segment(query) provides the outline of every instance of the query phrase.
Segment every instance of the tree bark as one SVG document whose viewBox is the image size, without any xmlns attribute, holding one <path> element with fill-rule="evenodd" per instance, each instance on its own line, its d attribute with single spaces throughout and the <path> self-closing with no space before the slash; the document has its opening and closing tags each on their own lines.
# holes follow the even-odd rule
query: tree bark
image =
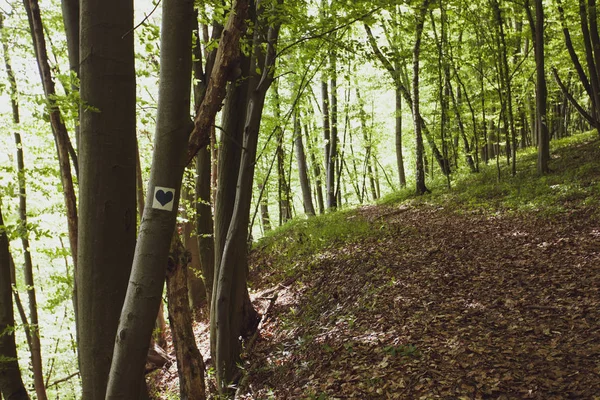
<svg viewBox="0 0 600 400">
<path fill-rule="evenodd" d="M 64 199 L 66 208 L 70 247 L 73 263 L 77 268 L 77 246 L 78 226 L 77 207 L 69 157 L 70 140 L 58 106 L 56 102 L 55 86 L 50 68 L 39 6 L 37 0 L 23 0 L 27 14 L 39 71 L 48 107 L 49 117 L 56 145 Z"/>
<path fill-rule="evenodd" d="M 188 292 L 187 297 L 189 300 L 189 308 L 193 314 L 195 319 L 199 321 L 203 309 L 207 304 L 207 294 L 202 276 L 202 272 L 199 243 L 195 231 L 197 223 L 192 216 L 188 215 L 187 211 L 183 211 L 183 216 L 186 221 L 183 225 L 183 244 L 190 257 L 189 263 L 185 266 L 187 283 L 186 286 Z M 183 196 L 190 207 L 199 207 L 195 202 L 195 196 L 189 188 L 184 188 Z M 198 154 L 207 153 L 209 149 L 204 149 Z"/>
<path fill-rule="evenodd" d="M 220 393 L 228 393 L 230 389 L 229 385 L 238 379 L 236 364 L 239 360 L 240 348 L 239 337 L 250 335 L 258 323 L 258 316 L 247 301 L 247 244 L 249 217 L 259 128 L 266 93 L 272 82 L 275 62 L 275 47 L 279 32 L 279 22 L 269 28 L 266 34 L 266 19 L 262 18 L 262 10 L 257 10 L 259 15 L 255 25 L 250 81 L 250 95 L 247 107 L 242 153 L 238 176 L 235 203 L 219 268 L 215 276 L 215 287 L 213 295 L 213 305 L 214 311 L 211 315 L 211 342 L 215 345 L 214 351 L 217 382 Z M 266 55 L 262 46 L 267 43 Z M 254 319 L 245 317 L 254 314 Z M 262 71 L 262 76 L 257 74 L 258 70 Z"/>
<path fill-rule="evenodd" d="M 83 0 L 81 4 L 81 36 L 80 51 L 81 97 L 84 107 L 81 111 L 80 162 L 81 166 L 79 206 L 80 215 L 79 246 L 77 269 L 80 367 L 83 398 L 104 400 L 113 351 L 114 340 L 125 295 L 135 247 L 136 223 L 136 97 L 133 29 L 133 1 L 109 0 Z M 136 382 L 139 390 L 141 376 Z"/>
<path fill-rule="evenodd" d="M 18 231 L 22 244 L 24 260 L 24 275 L 29 303 L 30 324 L 26 326 L 28 343 L 29 347 L 34 378 L 34 385 L 37 396 L 41 399 L 47 398 L 45 389 L 42 362 L 36 295 L 33 274 L 33 264 L 30 249 L 29 233 L 27 219 L 26 171 L 25 171 L 23 146 L 20 132 L 16 129 L 14 133 L 17 161 L 17 170 L 19 193 L 19 220 Z M 9 47 L 5 37 L 3 37 L 4 60 L 10 86 L 12 113 L 13 122 L 17 127 L 20 122 L 20 117 L 17 86 L 9 54 Z M 3 15 L 0 13 L 0 29 L 3 29 Z M 0 328 L 0 337 L 4 331 Z"/>
<path fill-rule="evenodd" d="M 18 361 L 14 330 L 15 325 L 12 298 L 11 273 L 10 260 L 9 243 L 3 220 L 1 206 L 0 207 L 0 334 L 0 356 L 2 359 L 2 368 L 0 368 L 0 392 L 5 399 L 10 400 L 29 400 L 29 397 L 25 389 L 20 372 Z"/>
<path fill-rule="evenodd" d="M 298 166 L 299 177 L 302 193 L 304 210 L 307 216 L 315 216 L 315 211 L 312 199 L 310 181 L 308 175 L 308 171 L 302 138 L 302 129 L 297 110 L 294 115 L 294 140 L 296 151 L 296 155 Z"/>
<path fill-rule="evenodd" d="M 536 14 L 535 29 L 535 50 L 536 72 L 536 110 L 538 133 L 538 154 L 537 169 L 539 174 L 546 174 L 550 172 L 548 164 L 550 158 L 548 129 L 547 124 L 547 90 L 545 72 L 544 47 L 544 13 L 542 0 L 535 0 L 535 10 Z"/>
<path fill-rule="evenodd" d="M 337 84 L 337 56 L 334 51 L 330 56 L 330 65 L 331 69 L 330 86 L 331 105 L 330 114 L 331 124 L 329 150 L 327 157 L 327 170 L 326 179 L 327 197 L 328 209 L 335 210 L 338 206 L 338 200 L 336 196 L 338 191 L 336 188 L 336 164 L 338 160 L 337 141 L 338 143 L 338 107 Z"/>
<path fill-rule="evenodd" d="M 106 399 L 135 399 L 139 395 L 137 382 L 141 379 L 153 325 L 161 297 L 170 245 L 175 226 L 179 194 L 184 168 L 202 146 L 209 142 L 210 130 L 225 93 L 225 83 L 239 53 L 239 40 L 245 27 L 248 3 L 241 0 L 235 2 L 220 42 L 208 87 L 192 128 L 189 121 L 192 60 L 191 49 L 193 1 L 165 0 L 163 4 L 163 21 L 161 39 L 161 65 L 155 149 L 150 178 L 148 195 L 135 253 L 132 272 L 118 330 Z M 161 193 L 157 186 L 167 189 Z M 161 199 L 163 203 L 153 203 Z"/>
<path fill-rule="evenodd" d="M 205 390 L 204 373 L 205 367 L 203 359 L 197 347 L 192 326 L 190 303 L 188 296 L 188 265 L 193 257 L 184 247 L 176 233 L 172 239 L 170 255 L 168 260 L 166 277 L 167 283 L 169 318 L 177 362 L 180 393 L 180 399 L 187 399 L 202 400 L 206 399 Z"/>
<path fill-rule="evenodd" d="M 413 49 L 413 69 L 412 90 L 414 127 L 416 142 L 416 164 L 415 168 L 416 178 L 416 194 L 421 195 L 429 191 L 425 184 L 425 175 L 423 161 L 423 147 L 422 128 L 419 105 L 419 61 L 421 40 L 425 17 L 430 0 L 424 0 L 417 11 L 417 20 L 415 30 L 415 41 Z"/>
</svg>

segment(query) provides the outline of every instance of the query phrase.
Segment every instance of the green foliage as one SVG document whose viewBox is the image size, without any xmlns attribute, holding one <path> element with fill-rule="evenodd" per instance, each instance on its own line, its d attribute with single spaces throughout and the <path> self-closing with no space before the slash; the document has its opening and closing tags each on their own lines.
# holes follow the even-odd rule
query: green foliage
<svg viewBox="0 0 600 400">
<path fill-rule="evenodd" d="M 306 219 L 298 218 L 288 223 L 276 230 L 267 234 L 255 244 L 255 247 L 269 253 L 276 258 L 276 262 L 282 265 L 293 265 L 299 258 L 313 256 L 323 251 L 328 247 L 342 243 L 356 241 L 373 233 L 371 224 L 353 210 L 330 213 Z"/>
<path fill-rule="evenodd" d="M 392 204 L 410 200 L 418 203 L 422 202 L 447 205 L 466 212 L 479 211 L 494 212 L 499 211 L 544 213 L 550 215 L 579 207 L 599 206 L 600 202 L 598 195 L 600 191 L 600 166 L 595 162 L 600 156 L 597 136 L 596 132 L 587 132 L 551 142 L 553 157 L 551 163 L 552 173 L 541 177 L 537 176 L 535 163 L 537 155 L 534 148 L 522 149 L 517 155 L 518 176 L 510 177 L 510 167 L 502 159 L 500 181 L 494 159 L 488 166 L 482 165 L 481 172 L 476 174 L 462 170 L 453 176 L 452 189 L 447 191 L 445 178 L 439 177 L 429 184 L 432 189 L 432 194 L 420 197 L 415 196 L 412 190 L 407 189 L 388 195 L 381 200 L 380 204 Z"/>
</svg>

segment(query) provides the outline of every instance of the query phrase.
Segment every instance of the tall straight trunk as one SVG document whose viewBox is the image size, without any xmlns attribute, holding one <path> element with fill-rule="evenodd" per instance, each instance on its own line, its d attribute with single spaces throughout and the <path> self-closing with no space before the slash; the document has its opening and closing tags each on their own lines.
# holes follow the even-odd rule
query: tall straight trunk
<svg viewBox="0 0 600 400">
<path fill-rule="evenodd" d="M 24 162 L 23 150 L 23 146 L 20 133 L 16 129 L 14 135 L 17 157 L 17 168 L 19 191 L 19 226 L 18 230 L 22 245 L 24 261 L 23 270 L 25 283 L 27 290 L 29 309 L 29 323 L 28 329 L 30 333 L 28 343 L 30 350 L 35 391 L 38 399 L 45 399 L 47 398 L 44 380 L 41 349 L 38 310 L 33 272 L 33 263 L 30 250 L 30 245 L 27 213 L 26 174 Z M 13 100 L 17 97 L 12 97 L 13 107 L 13 122 L 19 124 L 18 104 Z M 12 96 L 17 96 L 15 91 Z"/>
<path fill-rule="evenodd" d="M 322 77 L 321 86 L 322 105 L 323 121 L 324 152 L 325 178 L 326 206 L 327 210 L 331 208 L 331 202 L 329 190 L 329 174 L 330 164 L 329 160 L 331 152 L 331 129 L 329 89 L 329 85 L 325 77 Z"/>
<path fill-rule="evenodd" d="M 19 130 L 15 129 L 14 136 L 16 151 L 19 194 L 19 220 L 18 231 L 22 244 L 24 260 L 24 274 L 29 303 L 30 324 L 26 328 L 28 332 L 28 341 L 34 378 L 34 385 L 37 396 L 41 399 L 47 398 L 45 389 L 42 362 L 36 295 L 33 274 L 33 264 L 30 249 L 29 233 L 27 219 L 27 205 L 26 182 L 23 146 Z M 9 47 L 4 36 L 3 39 L 4 60 L 10 86 L 12 113 L 13 122 L 17 128 L 20 122 L 20 116 L 16 81 L 9 55 Z M 0 29 L 3 29 L 3 17 L 0 13 Z"/>
<path fill-rule="evenodd" d="M 69 157 L 70 140 L 56 100 L 55 86 L 48 58 L 43 26 L 38 1 L 34 0 L 23 0 L 27 14 L 39 71 L 48 107 L 48 112 L 51 125 L 57 150 L 62 187 L 66 210 L 70 249 L 74 265 L 77 266 L 77 247 L 78 223 L 76 197 L 73 182 Z"/>
<path fill-rule="evenodd" d="M 333 52 L 330 57 L 331 76 L 330 81 L 330 87 L 331 107 L 330 111 L 331 117 L 331 124 L 329 153 L 327 156 L 327 173 L 326 177 L 327 197 L 327 201 L 328 209 L 335 209 L 338 205 L 338 200 L 336 197 L 336 163 L 338 160 L 337 141 L 338 143 L 338 106 L 337 83 L 337 55 Z"/>
<path fill-rule="evenodd" d="M 242 156 L 240 161 L 234 207 L 221 260 L 215 275 L 215 283 L 213 295 L 213 313 L 211 313 L 211 342 L 214 346 L 214 356 L 218 389 L 220 393 L 229 393 L 231 389 L 230 384 L 235 383 L 239 378 L 237 367 L 240 355 L 240 336 L 246 337 L 254 331 L 258 323 L 258 315 L 247 301 L 248 295 L 246 280 L 248 271 L 247 256 L 247 242 L 257 143 L 260 124 L 266 93 L 273 80 L 275 61 L 275 47 L 279 33 L 279 24 L 267 28 L 267 20 L 262 14 L 266 11 L 259 5 L 255 25 L 249 83 L 250 88 L 243 134 Z M 262 75 L 258 75 L 258 70 L 262 71 Z M 262 45 L 266 44 L 266 52 Z"/>
<path fill-rule="evenodd" d="M 212 158 L 216 156 L 215 129 L 212 125 L 210 131 L 211 141 L 210 148 L 200 150 L 196 157 L 195 203 L 196 207 L 196 239 L 199 250 L 200 265 L 207 309 L 210 310 L 211 305 L 214 270 L 214 227 L 212 205 L 215 201 L 211 191 L 217 189 L 212 177 L 213 171 L 216 177 L 216 160 Z M 196 110 L 200 107 L 208 86 L 208 81 L 214 65 L 217 49 L 202 52 L 200 28 L 196 18 L 194 33 L 196 40 L 196 44 L 193 49 L 193 72 L 195 83 L 193 87 L 194 103 Z M 222 34 L 223 26 L 214 22 L 211 36 L 216 40 Z M 202 39 L 205 45 L 209 42 L 208 25 L 203 25 Z M 193 290 L 190 296 L 193 304 L 196 294 L 198 290 Z M 203 55 L 206 60 L 206 64 L 204 70 L 202 63 Z M 196 276 L 191 279 L 196 281 L 196 286 L 199 286 Z M 213 168 L 213 160 L 215 164 Z"/>
<path fill-rule="evenodd" d="M 215 200 L 214 229 L 214 252 L 215 277 L 219 267 L 234 206 L 237 181 L 242 148 L 243 128 L 246 117 L 246 106 L 248 95 L 249 85 L 247 76 L 250 72 L 250 60 L 248 56 L 242 55 L 240 61 L 241 76 L 239 81 L 229 83 L 222 113 L 222 133 L 219 146 L 218 161 L 218 176 L 217 191 Z M 213 279 L 213 298 L 216 283 Z M 211 317 L 213 312 L 214 305 L 211 301 Z M 213 344 L 210 349 L 215 349 Z"/>
<path fill-rule="evenodd" d="M 536 111 L 538 134 L 538 153 L 537 170 L 539 174 L 546 174 L 550 172 L 548 164 L 550 158 L 549 143 L 549 137 L 547 123 L 547 89 L 545 73 L 544 46 L 544 13 L 542 0 L 535 0 L 535 50 L 536 72 Z"/>
<path fill-rule="evenodd" d="M 417 12 L 417 20 L 415 30 L 415 41 L 413 49 L 413 67 L 412 90 L 414 127 L 416 142 L 416 163 L 415 167 L 416 177 L 416 194 L 421 195 L 429 191 L 425 184 L 425 174 L 423 162 L 423 146 L 422 127 L 420 115 L 419 101 L 419 74 L 420 48 L 425 16 L 429 4 L 429 0 L 424 0 Z"/>
<path fill-rule="evenodd" d="M 406 179 L 404 165 L 404 161 L 402 141 L 402 94 L 399 88 L 396 86 L 395 93 L 395 135 L 396 157 L 398 172 L 400 187 L 406 187 Z"/>
<path fill-rule="evenodd" d="M 190 258 L 189 263 L 180 266 L 187 271 L 185 271 L 187 281 L 185 286 L 188 293 L 189 307 L 196 320 L 200 318 L 203 309 L 207 303 L 207 294 L 202 277 L 202 273 L 200 255 L 200 249 L 195 230 L 197 225 L 196 221 L 191 217 L 194 215 L 188 215 L 187 211 L 183 211 L 183 216 L 186 221 L 183 225 L 182 240 L 184 246 Z M 195 203 L 195 195 L 190 188 L 184 188 L 182 195 L 191 207 L 198 206 Z M 203 149 L 201 153 L 207 153 L 209 149 Z"/>
<path fill-rule="evenodd" d="M 207 308 L 210 311 L 211 305 L 212 294 L 214 275 L 214 235 L 213 220 L 211 202 L 211 150 L 207 148 L 199 151 L 196 162 L 196 231 L 199 250 L 200 264 L 206 296 Z"/>
<path fill-rule="evenodd" d="M 17 351 L 14 330 L 15 325 L 12 300 L 11 269 L 11 265 L 8 236 L 4 227 L 1 205 L 0 206 L 0 334 L 0 358 L 2 361 L 2 368 L 0 368 L 0 392 L 4 398 L 12 400 L 30 400 L 23 383 L 18 362 Z"/>
<path fill-rule="evenodd" d="M 596 120 L 600 120 L 600 77 L 597 70 L 597 67 L 594 56 L 594 52 L 590 29 L 588 25 L 588 14 L 585 0 L 579 0 L 579 12 L 583 39 L 588 69 L 592 91 L 592 95 L 593 115 Z"/>
<path fill-rule="evenodd" d="M 297 110 L 294 114 L 294 141 L 298 166 L 299 177 L 303 198 L 303 204 L 305 213 L 309 216 L 315 216 L 315 211 L 312 199 L 310 180 L 309 181 L 308 171 L 302 136 L 302 129 Z"/>
<path fill-rule="evenodd" d="M 225 84 L 239 51 L 238 45 L 244 26 L 248 4 L 244 1 L 237 1 L 234 5 L 217 52 L 216 60 L 205 95 L 192 127 L 189 118 L 192 60 L 191 47 L 193 8 L 193 1 L 165 0 L 163 4 L 163 19 L 161 39 L 161 66 L 155 147 L 145 210 L 136 247 L 131 276 L 119 325 L 107 391 L 106 399 L 136 399 L 139 394 L 139 381 L 143 378 L 145 360 L 155 317 L 159 307 L 169 255 L 171 239 L 174 231 L 184 168 L 193 158 L 199 149 L 210 141 L 210 127 L 225 95 Z"/>
<path fill-rule="evenodd" d="M 251 71 L 251 61 L 249 56 L 242 54 L 239 59 L 239 66 L 241 73 L 238 79 L 228 84 L 224 107 L 222 113 L 222 126 L 223 130 L 218 155 L 218 175 L 217 192 L 215 200 L 214 231 L 214 264 L 212 293 L 210 313 L 211 323 L 211 352 L 213 360 L 215 360 L 216 336 L 212 330 L 212 321 L 214 320 L 216 291 L 218 284 L 215 278 L 218 276 L 228 231 L 231 220 L 235 202 L 236 192 L 242 148 L 244 123 L 246 119 L 246 110 L 250 86 L 248 77 Z M 249 295 L 246 290 L 245 305 L 250 303 Z M 245 40 L 251 40 L 251 36 L 247 34 Z M 250 13 L 254 14 L 254 9 L 250 6 Z M 254 318 L 250 314 L 249 319 Z"/>
<path fill-rule="evenodd" d="M 79 206 L 80 215 L 79 246 L 76 279 L 78 287 L 78 325 L 82 394 L 85 399 L 104 399 L 119 317 L 126 291 L 134 253 L 136 229 L 136 96 L 133 37 L 130 33 L 133 26 L 133 1 L 109 0 L 85 0 L 81 2 L 80 89 L 82 103 L 98 111 L 82 109 L 80 115 L 81 136 L 80 143 L 80 160 L 81 168 Z M 141 378 L 136 381 L 139 390 Z M 151 322 L 156 319 L 156 311 Z"/>
<path fill-rule="evenodd" d="M 269 212 L 268 205 L 268 193 L 265 189 L 264 183 L 258 183 L 258 189 L 263 193 L 260 203 L 261 225 L 264 233 L 271 231 L 271 225 Z"/>
<path fill-rule="evenodd" d="M 276 124 L 278 124 L 275 129 L 276 133 L 277 148 L 276 148 L 278 179 L 278 191 L 279 213 L 279 224 L 281 225 L 292 218 L 291 207 L 289 200 L 290 196 L 290 189 L 286 175 L 285 161 L 286 157 L 284 146 L 284 129 L 279 125 L 281 120 L 279 89 L 278 88 L 278 81 L 274 81 L 273 88 L 275 103 L 275 116 Z"/>
<path fill-rule="evenodd" d="M 316 199 L 319 211 L 319 214 L 323 214 L 325 209 L 325 205 L 322 187 L 321 174 L 321 164 L 317 161 L 311 136 L 310 131 L 308 125 L 304 125 L 304 130 L 307 140 L 307 146 L 310 157 L 311 163 L 313 167 L 313 171 L 315 179 L 315 187 Z"/>
<path fill-rule="evenodd" d="M 514 123 L 514 116 L 512 102 L 512 88 L 508 63 L 507 47 L 504 29 L 504 22 L 498 0 L 492 0 L 491 3 L 497 28 L 500 56 L 500 79 L 505 95 L 505 110 L 506 108 L 505 118 L 508 123 L 506 127 L 510 131 L 506 133 L 510 141 L 507 138 L 507 157 L 511 157 L 511 172 L 514 177 L 516 174 L 516 133 Z"/>
</svg>

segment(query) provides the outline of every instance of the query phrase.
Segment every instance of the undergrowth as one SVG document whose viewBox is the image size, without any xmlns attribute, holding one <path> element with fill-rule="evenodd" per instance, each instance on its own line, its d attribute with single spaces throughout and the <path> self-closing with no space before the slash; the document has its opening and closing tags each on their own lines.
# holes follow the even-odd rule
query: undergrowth
<svg viewBox="0 0 600 400">
<path fill-rule="evenodd" d="M 519 213 L 535 213 L 549 216 L 583 207 L 594 209 L 600 205 L 600 143 L 596 132 L 592 131 L 553 141 L 551 145 L 551 174 L 539 176 L 536 170 L 537 153 L 535 147 L 518 151 L 517 176 L 513 176 L 505 158 L 500 160 L 500 174 L 497 169 L 496 160 L 491 160 L 486 166 L 482 161 L 479 174 L 460 169 L 451 176 L 451 186 L 448 190 L 446 177 L 440 175 L 426 183 L 432 192 L 422 196 L 415 196 L 413 187 L 405 188 L 384 197 L 376 203 L 381 206 L 395 206 L 408 203 L 415 205 L 423 204 L 448 207 L 456 212 Z M 268 233 L 252 246 L 265 260 L 263 264 L 283 266 L 283 270 L 276 272 L 285 276 L 294 276 L 296 266 L 300 264 L 310 265 L 310 258 L 328 248 L 373 237 L 379 229 L 353 209 L 340 210 L 309 218 L 299 217 Z M 273 276 L 273 280 L 282 278 Z"/>
</svg>

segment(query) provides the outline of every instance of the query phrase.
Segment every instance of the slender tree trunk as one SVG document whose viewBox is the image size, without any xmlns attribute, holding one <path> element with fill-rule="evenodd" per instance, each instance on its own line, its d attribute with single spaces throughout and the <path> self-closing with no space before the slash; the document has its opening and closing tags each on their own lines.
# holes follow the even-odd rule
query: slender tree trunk
<svg viewBox="0 0 600 400">
<path fill-rule="evenodd" d="M 421 195 L 429 191 L 425 184 L 425 174 L 423 162 L 424 153 L 423 148 L 422 127 L 420 115 L 419 100 L 419 64 L 421 40 L 425 17 L 430 0 L 425 0 L 421 3 L 420 8 L 417 12 L 417 21 L 415 29 L 415 41 L 413 49 L 413 69 L 412 90 L 414 126 L 416 141 L 416 194 Z"/>
<path fill-rule="evenodd" d="M 24 261 L 24 274 L 29 303 L 30 324 L 26 328 L 29 332 L 28 336 L 34 381 L 35 390 L 39 399 L 47 398 L 44 384 L 38 319 L 36 295 L 33 274 L 33 264 L 30 251 L 29 233 L 27 221 L 27 205 L 26 182 L 23 148 L 20 132 L 16 128 L 14 135 L 17 159 L 17 171 L 19 191 L 19 220 L 18 231 L 22 242 Z M 4 60 L 10 86 L 12 113 L 13 124 L 18 128 L 20 121 L 17 85 L 10 60 L 8 44 L 3 36 Z M 3 15 L 0 14 L 0 29 L 3 29 Z M 4 331 L 0 329 L 0 337 Z"/>
<path fill-rule="evenodd" d="M 331 123 L 329 153 L 327 156 L 327 180 L 326 184 L 327 188 L 327 207 L 332 210 L 336 209 L 338 205 L 338 200 L 336 197 L 336 163 L 338 160 L 337 144 L 338 140 L 338 107 L 337 84 L 337 56 L 335 53 L 330 56 L 331 76 L 330 81 L 331 111 L 330 109 Z"/>
<path fill-rule="evenodd" d="M 319 210 L 319 214 L 323 214 L 325 210 L 325 206 L 323 192 L 322 188 L 321 173 L 321 164 L 317 161 L 312 141 L 310 129 L 305 124 L 304 129 L 307 141 L 307 146 L 311 161 L 311 165 L 313 166 L 313 171 L 315 179 L 315 184 L 316 200 Z"/>
<path fill-rule="evenodd" d="M 536 15 L 535 28 L 535 49 L 536 71 L 536 110 L 538 133 L 538 156 L 537 169 L 539 174 L 546 174 L 550 172 L 548 164 L 550 158 L 548 129 L 546 112 L 547 108 L 547 92 L 545 72 L 544 53 L 544 13 L 542 0 L 535 0 L 535 11 Z"/>
<path fill-rule="evenodd" d="M 34 0 L 23 0 L 27 13 L 38 66 L 45 96 L 49 107 L 48 111 L 58 155 L 62 187 L 66 208 L 70 247 L 73 262 L 76 268 L 78 227 L 77 207 L 69 157 L 70 140 L 56 101 L 55 85 L 53 79 L 51 69 L 49 64 L 43 28 L 38 1 Z"/>
<path fill-rule="evenodd" d="M 274 81 L 273 87 L 275 102 L 275 119 L 278 125 L 275 129 L 276 133 L 277 146 L 276 151 L 277 160 L 278 182 L 279 222 L 280 226 L 292 218 L 291 210 L 289 201 L 289 197 L 290 188 L 286 176 L 285 161 L 286 157 L 283 145 L 284 139 L 284 129 L 279 125 L 281 120 L 280 101 L 278 86 L 277 81 Z"/>
<path fill-rule="evenodd" d="M 301 125 L 297 110 L 294 114 L 294 142 L 295 144 L 297 161 L 298 165 L 299 177 L 303 198 L 303 204 L 305 213 L 309 216 L 315 216 L 315 211 L 312 200 L 311 187 L 308 175 L 308 171 L 302 138 L 302 132 Z"/>
<path fill-rule="evenodd" d="M 579 0 L 579 11 L 583 40 L 585 48 L 586 58 L 590 80 L 592 91 L 592 104 L 594 112 L 593 115 L 596 120 L 600 120 L 600 77 L 597 70 L 597 66 L 595 61 L 594 54 L 593 44 L 591 39 L 592 35 L 588 26 L 588 14 L 585 0 Z M 535 44 L 535 49 L 537 49 L 537 41 Z M 536 11 L 536 18 L 537 16 L 537 9 Z"/>
<path fill-rule="evenodd" d="M 258 186 L 259 191 L 263 192 L 263 195 L 261 199 L 260 207 L 261 221 L 261 225 L 264 233 L 272 230 L 271 225 L 268 206 L 268 193 L 265 188 L 264 183 L 259 183 Z"/>
<path fill-rule="evenodd" d="M 197 239 L 199 250 L 200 264 L 208 308 L 209 311 L 211 302 L 214 276 L 214 234 L 212 210 L 210 201 L 211 191 L 211 153 L 210 149 L 204 149 L 199 151 L 196 161 L 196 219 Z"/>
<path fill-rule="evenodd" d="M 206 399 L 205 392 L 204 372 L 205 368 L 203 359 L 196 345 L 192 324 L 190 301 L 188 297 L 188 264 L 193 257 L 186 250 L 176 234 L 174 234 L 172 239 L 170 255 L 166 273 L 168 300 L 169 318 L 177 362 L 180 393 L 180 399 L 193 399 L 202 400 Z"/>
<path fill-rule="evenodd" d="M 0 370 L 0 393 L 8 400 L 30 400 L 24 386 L 18 362 L 17 351 L 14 332 L 15 323 L 14 318 L 12 298 L 11 273 L 9 245 L 7 234 L 4 228 L 4 223 L 0 204 L 0 318 L 0 357 L 2 361 L 2 367 Z"/>
<path fill-rule="evenodd" d="M 402 95 L 400 90 L 396 86 L 395 95 L 395 106 L 396 110 L 395 127 L 396 158 L 399 177 L 399 182 L 401 187 L 406 187 L 406 180 L 404 166 L 404 162 L 402 140 Z"/>
<path fill-rule="evenodd" d="M 195 232 L 197 224 L 193 217 L 188 215 L 187 211 L 183 211 L 183 216 L 186 221 L 183 225 L 183 244 L 190 257 L 189 261 L 185 266 L 186 271 L 187 285 L 183 286 L 188 290 L 189 308 L 197 321 L 202 314 L 202 310 L 207 304 L 207 294 L 202 276 L 202 272 L 198 239 Z M 189 188 L 183 188 L 183 194 L 184 198 L 190 205 L 190 207 L 198 207 L 194 198 L 195 196 Z M 203 149 L 199 154 L 204 153 L 208 153 L 209 149 Z"/>
<path fill-rule="evenodd" d="M 215 276 L 215 286 L 213 294 L 213 312 L 211 316 L 211 341 L 214 346 L 215 365 L 218 388 L 221 393 L 229 393 L 231 389 L 229 385 L 236 382 L 240 378 L 236 367 L 240 354 L 240 336 L 246 337 L 254 331 L 258 323 L 258 316 L 248 301 L 248 293 L 246 284 L 247 272 L 247 239 L 257 143 L 261 117 L 267 90 L 273 81 L 273 76 L 275 61 L 275 47 L 279 32 L 279 25 L 272 26 L 267 30 L 266 19 L 262 19 L 263 8 L 258 8 L 255 26 L 249 84 L 250 86 L 244 130 L 242 157 L 240 163 L 234 207 L 220 264 Z M 263 49 L 263 44 L 267 44 L 266 54 Z M 258 70 L 262 71 L 262 77 L 257 74 Z"/>
</svg>

